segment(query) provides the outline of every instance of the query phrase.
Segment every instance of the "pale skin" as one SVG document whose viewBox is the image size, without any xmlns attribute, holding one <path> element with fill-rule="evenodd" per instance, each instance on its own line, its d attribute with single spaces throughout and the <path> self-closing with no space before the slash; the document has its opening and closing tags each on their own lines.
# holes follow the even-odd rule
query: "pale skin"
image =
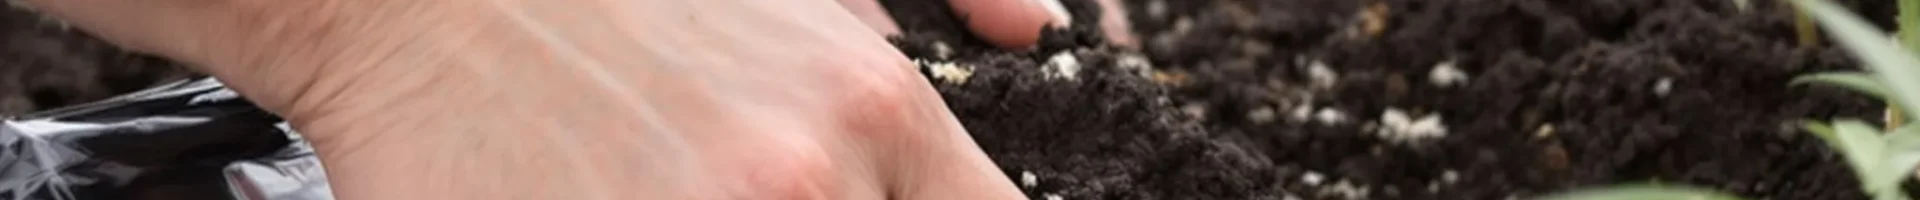
<svg viewBox="0 0 1920 200">
<path fill-rule="evenodd" d="M 199 0 L 26 0 L 30 5 L 123 46 L 185 61 L 219 78 L 260 106 L 287 118 L 317 146 L 339 199 L 1023 199 L 1018 190 L 970 139 L 928 84 L 882 36 L 898 32 L 873 0 Z M 953 0 L 957 13 L 974 13 L 970 25 L 981 38 L 1015 51 L 1033 44 L 1043 26 L 1062 26 L 1045 9 L 1028 0 Z M 1124 30 L 1124 23 L 1102 23 L 1102 28 Z M 1113 30 L 1117 44 L 1131 39 Z"/>
</svg>

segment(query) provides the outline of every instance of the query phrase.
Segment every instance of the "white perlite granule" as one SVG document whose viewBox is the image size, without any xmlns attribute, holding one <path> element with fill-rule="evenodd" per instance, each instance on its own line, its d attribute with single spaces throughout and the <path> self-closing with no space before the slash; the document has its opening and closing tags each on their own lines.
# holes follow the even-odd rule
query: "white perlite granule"
<svg viewBox="0 0 1920 200">
<path fill-rule="evenodd" d="M 1248 120 L 1256 124 L 1263 124 L 1271 122 L 1276 119 L 1276 115 L 1275 111 L 1271 108 L 1267 107 L 1260 107 L 1252 110 L 1248 112 L 1247 116 Z"/>
<path fill-rule="evenodd" d="M 973 69 L 969 66 L 961 66 L 952 62 L 938 62 L 922 60 L 915 60 L 916 63 L 927 69 L 935 79 L 945 83 L 958 85 L 967 83 L 973 73 Z"/>
<path fill-rule="evenodd" d="M 1315 112 L 1315 117 L 1318 122 L 1326 124 L 1338 124 L 1342 123 L 1346 121 L 1346 115 L 1343 111 L 1330 107 L 1320 109 L 1316 114 Z"/>
<path fill-rule="evenodd" d="M 1308 172 L 1303 173 L 1301 177 L 1301 182 L 1309 186 L 1317 186 L 1325 181 L 1325 177 L 1319 173 L 1311 171 L 1306 171 Z"/>
<path fill-rule="evenodd" d="M 1338 74 L 1322 61 L 1317 60 L 1309 61 L 1308 68 L 1309 77 L 1312 82 L 1312 86 L 1316 88 L 1330 88 L 1338 82 Z"/>
<path fill-rule="evenodd" d="M 1020 181 L 1021 179 L 1021 185 L 1025 187 L 1033 187 L 1037 186 L 1038 182 L 1037 176 L 1029 171 L 1022 171 Z"/>
<path fill-rule="evenodd" d="M 953 51 L 950 46 L 943 42 L 939 41 L 933 41 L 932 48 L 935 54 L 936 58 L 943 59 L 950 59 L 951 55 L 952 55 Z"/>
<path fill-rule="evenodd" d="M 1405 112 L 1397 108 L 1388 108 L 1382 115 L 1380 122 L 1383 127 L 1377 132 L 1382 138 L 1390 141 L 1403 142 L 1410 142 L 1440 137 L 1444 137 L 1446 133 L 1446 128 L 1438 114 L 1432 114 L 1420 117 L 1416 119 L 1411 117 Z"/>
<path fill-rule="evenodd" d="M 1429 79 L 1432 84 L 1439 87 L 1448 87 L 1462 84 L 1468 81 L 1468 75 L 1464 72 L 1456 68 L 1453 61 L 1444 61 L 1436 64 L 1429 74 Z"/>
<path fill-rule="evenodd" d="M 1292 122 L 1298 123 L 1301 122 L 1305 122 L 1311 119 L 1311 116 L 1315 108 L 1310 104 L 1293 107 L 1289 112 L 1288 119 Z"/>
<path fill-rule="evenodd" d="M 1672 82 L 1671 78 L 1665 78 L 1663 77 L 1657 81 L 1654 85 L 1652 89 L 1656 96 L 1661 97 L 1665 97 L 1672 89 Z"/>
<path fill-rule="evenodd" d="M 1153 69 L 1154 68 L 1149 60 L 1143 56 L 1136 54 L 1123 54 L 1117 61 L 1118 67 L 1134 72 L 1137 76 L 1144 77 L 1152 77 Z"/>
<path fill-rule="evenodd" d="M 1371 189 L 1364 185 L 1355 184 L 1345 180 L 1342 180 L 1329 187 L 1322 188 L 1322 193 L 1328 193 L 1337 194 L 1344 197 L 1347 199 L 1367 199 Z"/>
<path fill-rule="evenodd" d="M 1080 67 L 1077 59 L 1070 51 L 1062 51 L 1050 57 L 1045 67 L 1046 71 L 1050 77 L 1063 78 L 1070 80 L 1074 79 Z"/>
</svg>

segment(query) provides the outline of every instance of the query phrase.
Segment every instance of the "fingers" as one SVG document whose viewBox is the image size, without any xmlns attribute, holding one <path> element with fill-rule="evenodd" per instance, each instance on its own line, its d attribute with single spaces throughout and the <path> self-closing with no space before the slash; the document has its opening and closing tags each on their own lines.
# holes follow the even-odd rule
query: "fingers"
<svg viewBox="0 0 1920 200">
<path fill-rule="evenodd" d="M 1010 49 L 1026 49 L 1038 43 L 1045 27 L 1065 27 L 1071 24 L 1071 16 L 1058 0 L 949 0 L 955 12 L 967 22 L 970 29 L 979 37 L 999 47 Z M 1103 12 L 1099 24 L 1102 33 L 1114 44 L 1125 47 L 1133 47 L 1137 42 L 1132 33 L 1125 10 L 1119 0 L 1097 0 Z M 840 4 L 859 18 L 870 28 L 883 35 L 896 35 L 901 33 L 899 27 L 880 3 L 876 0 L 838 0 Z"/>
<path fill-rule="evenodd" d="M 985 40 L 999 47 L 1013 49 L 1023 49 L 1038 43 L 1043 28 L 1050 26 L 1057 27 L 1064 27 L 1071 23 L 1070 17 L 1057 0 L 950 0 L 955 11 L 968 25 L 975 34 Z"/>
<path fill-rule="evenodd" d="M 1137 47 L 1137 41 L 1132 32 L 1127 12 L 1120 0 L 1098 0 L 1100 9 L 1103 11 L 1099 21 L 1101 31 L 1108 40 L 1115 45 L 1125 47 Z"/>
<path fill-rule="evenodd" d="M 840 4 L 851 12 L 865 24 L 876 32 L 886 36 L 896 35 L 900 33 L 900 29 L 882 5 L 876 0 L 839 0 Z"/>
</svg>

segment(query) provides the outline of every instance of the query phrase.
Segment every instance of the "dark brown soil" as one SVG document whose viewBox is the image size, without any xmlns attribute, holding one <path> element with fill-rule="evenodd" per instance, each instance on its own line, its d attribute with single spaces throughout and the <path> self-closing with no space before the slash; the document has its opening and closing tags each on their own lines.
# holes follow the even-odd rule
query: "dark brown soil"
<svg viewBox="0 0 1920 200">
<path fill-rule="evenodd" d="M 1111 47 L 1087 29 L 1097 16 L 1088 0 L 1066 0 L 1081 27 L 1051 33 L 1041 49 L 1019 53 L 997 51 L 970 36 L 939 0 L 886 0 L 907 33 L 896 40 L 905 53 L 923 62 L 929 75 L 948 65 L 971 70 L 964 79 L 931 79 L 982 146 L 1033 198 L 1098 199 L 1518 199 L 1577 187 L 1648 181 L 1704 185 L 1759 199 L 1864 199 L 1839 157 L 1792 125 L 1795 120 L 1842 116 L 1875 117 L 1875 102 L 1833 88 L 1786 86 L 1795 74 L 1852 68 L 1844 53 L 1827 47 L 1798 47 L 1784 7 L 1774 0 L 1752 0 L 1746 10 L 1729 0 L 1127 0 L 1128 9 L 1144 44 L 1139 50 Z M 20 11 L 0 11 L 0 114 L 17 113 L 94 100 L 187 75 L 177 64 L 128 53 Z M 1392 108 L 1416 116 L 1441 115 L 1445 136 L 1402 141 L 1381 139 L 1382 114 Z M 1429 72 L 1442 61 L 1450 61 L 1469 78 L 1449 88 L 1430 83 Z M 1892 1 L 1841 0 L 1884 24 L 1891 23 Z M 1064 54 L 1078 62 L 1071 78 L 1047 72 L 1050 60 Z M 1316 85 L 1311 65 L 1322 62 L 1334 77 Z M 1321 113 L 1339 113 L 1338 122 L 1321 121 Z M 1034 175 L 1034 185 L 1024 186 L 1025 173 Z"/>
<path fill-rule="evenodd" d="M 1791 77 L 1811 72 L 1852 69 L 1845 53 L 1824 46 L 1798 47 L 1787 9 L 1775 0 L 1753 0 L 1744 8 L 1730 0 L 1127 0 L 1128 10 L 1144 45 L 1139 52 L 1105 46 L 1085 29 L 1053 34 L 1048 46 L 1026 53 L 997 52 L 968 36 L 938 1 L 886 0 L 908 33 L 896 40 L 909 56 L 922 60 L 930 75 L 945 63 L 974 70 L 965 83 L 931 79 L 982 146 L 1017 183 L 1032 173 L 1039 184 L 1023 187 L 1031 197 L 1059 196 L 1068 199 L 1517 199 L 1579 187 L 1651 181 L 1703 185 L 1758 199 L 1864 199 L 1849 171 L 1828 148 L 1793 125 L 1800 119 L 1876 116 L 1876 102 L 1833 88 L 1788 86 Z M 1391 108 L 1414 116 L 1439 115 L 1445 136 L 1401 141 L 1381 139 L 1383 113 Z M 1081 69 L 1076 79 L 1049 78 L 1047 60 L 1062 51 L 1077 57 Z M 1844 1 L 1882 24 L 1890 24 L 1892 1 Z M 1450 87 L 1431 83 L 1430 74 L 1439 63 L 1450 62 L 1469 78 Z M 1082 25 L 1094 20 L 1085 0 L 1068 0 Z M 1322 62 L 1333 76 L 1316 85 L 1311 65 Z M 1145 68 L 1121 61 L 1140 56 L 1151 62 Z M 1340 114 L 1335 124 L 1319 119 L 1322 112 Z M 944 56 L 935 46 L 949 46 L 952 53 Z"/>
</svg>

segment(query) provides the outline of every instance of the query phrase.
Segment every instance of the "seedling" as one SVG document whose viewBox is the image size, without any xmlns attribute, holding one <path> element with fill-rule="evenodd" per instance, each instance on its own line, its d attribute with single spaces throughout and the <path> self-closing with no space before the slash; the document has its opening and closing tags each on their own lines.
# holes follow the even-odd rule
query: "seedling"
<svg viewBox="0 0 1920 200">
<path fill-rule="evenodd" d="M 1572 192 L 1545 198 L 1545 200 L 1739 200 L 1740 198 L 1730 195 L 1718 193 L 1706 189 L 1678 186 L 1644 185 L 1634 185 Z"/>
<path fill-rule="evenodd" d="M 1906 31 L 1900 35 L 1902 44 L 1891 44 L 1885 41 L 1886 36 L 1857 16 L 1849 13 L 1841 7 L 1822 0 L 1788 0 L 1806 17 L 1825 29 L 1835 41 L 1860 60 L 1872 73 L 1832 72 L 1807 75 L 1795 80 L 1794 84 L 1812 83 L 1834 85 L 1862 92 L 1889 102 L 1890 115 L 1885 128 L 1877 128 L 1864 121 L 1855 119 L 1835 119 L 1830 122 L 1807 121 L 1804 126 L 1842 154 L 1861 182 L 1862 189 L 1877 200 L 1905 200 L 1910 199 L 1899 186 L 1920 164 L 1920 131 L 1905 125 L 1912 125 L 1905 120 L 1914 118 L 1911 113 L 1901 113 L 1897 111 L 1920 107 L 1920 68 L 1920 61 L 1914 53 L 1902 47 L 1920 45 L 1920 28 L 1920 13 L 1920 0 L 1900 0 L 1901 13 L 1899 23 Z M 1735 199 L 1731 196 L 1705 190 L 1649 186 L 1640 186 L 1584 191 L 1552 197 L 1547 199 L 1584 200 L 1611 199 Z"/>
</svg>

